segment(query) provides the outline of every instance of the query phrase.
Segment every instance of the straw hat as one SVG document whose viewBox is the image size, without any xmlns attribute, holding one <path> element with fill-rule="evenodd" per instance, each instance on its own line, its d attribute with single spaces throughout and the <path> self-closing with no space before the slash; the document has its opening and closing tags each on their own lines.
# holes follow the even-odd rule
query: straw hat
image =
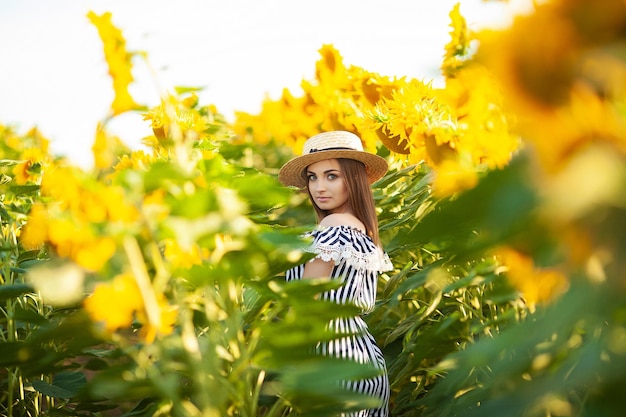
<svg viewBox="0 0 626 417">
<path fill-rule="evenodd" d="M 281 183 L 287 186 L 295 186 L 299 188 L 304 188 L 308 185 L 302 175 L 305 168 L 316 162 L 328 159 L 343 158 L 356 160 L 361 162 L 365 165 L 370 184 L 383 177 L 387 171 L 388 165 L 385 159 L 377 155 L 363 151 L 361 139 L 354 134 L 346 131 L 331 131 L 318 134 L 309 138 L 304 145 L 302 155 L 294 158 L 289 161 L 280 169 L 278 178 Z"/>
</svg>

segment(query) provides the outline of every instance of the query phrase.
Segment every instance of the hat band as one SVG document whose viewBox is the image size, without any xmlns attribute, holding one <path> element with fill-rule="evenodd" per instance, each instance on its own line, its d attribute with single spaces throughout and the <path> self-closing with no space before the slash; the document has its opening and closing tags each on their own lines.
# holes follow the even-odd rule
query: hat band
<svg viewBox="0 0 626 417">
<path fill-rule="evenodd" d="M 355 150 L 357 149 L 346 147 L 330 147 L 332 148 L 316 149 L 311 149 L 308 154 L 312 153 L 324 151 L 335 150 Z"/>
</svg>

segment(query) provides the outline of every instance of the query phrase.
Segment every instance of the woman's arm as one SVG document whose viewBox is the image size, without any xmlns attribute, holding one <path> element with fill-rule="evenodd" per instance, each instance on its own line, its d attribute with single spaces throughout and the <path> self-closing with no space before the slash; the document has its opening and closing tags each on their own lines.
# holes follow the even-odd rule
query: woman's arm
<svg viewBox="0 0 626 417">
<path fill-rule="evenodd" d="M 355 227 L 364 231 L 364 225 L 354 215 L 347 213 L 336 213 L 328 215 L 321 220 L 320 225 L 321 227 L 346 226 Z M 304 269 L 303 278 L 310 278 L 329 277 L 335 265 L 334 261 L 327 261 L 318 258 L 306 263 Z"/>
<path fill-rule="evenodd" d="M 330 277 L 332 270 L 334 266 L 334 261 L 325 261 L 319 258 L 317 258 L 305 264 L 302 279 L 311 278 Z"/>
</svg>

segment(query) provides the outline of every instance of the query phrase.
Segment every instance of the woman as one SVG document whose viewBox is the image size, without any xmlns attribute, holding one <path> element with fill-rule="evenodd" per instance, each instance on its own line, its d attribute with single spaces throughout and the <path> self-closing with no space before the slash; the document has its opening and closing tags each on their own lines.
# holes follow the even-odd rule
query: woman
<svg viewBox="0 0 626 417">
<path fill-rule="evenodd" d="M 309 234 L 314 238 L 310 250 L 317 255 L 312 260 L 287 271 L 286 276 L 287 281 L 310 278 L 325 277 L 341 280 L 342 284 L 339 288 L 324 293 L 321 298 L 342 304 L 351 302 L 361 308 L 362 314 L 370 313 L 375 305 L 378 273 L 392 269 L 392 265 L 381 247 L 374 201 L 370 185 L 387 173 L 387 163 L 384 158 L 363 151 L 361 139 L 352 133 L 343 131 L 332 131 L 313 136 L 305 142 L 303 154 L 287 162 L 279 171 L 279 180 L 285 185 L 306 189 L 317 214 L 319 226 Z M 344 382 L 351 389 L 380 399 L 381 404 L 378 408 L 359 411 L 350 416 L 388 416 L 389 384 L 384 358 L 361 315 L 355 317 L 338 319 L 330 323 L 330 328 L 339 331 L 353 331 L 354 335 L 342 336 L 321 346 L 321 353 L 339 358 L 344 358 L 376 366 L 382 372 L 378 377 L 365 380 Z"/>
</svg>

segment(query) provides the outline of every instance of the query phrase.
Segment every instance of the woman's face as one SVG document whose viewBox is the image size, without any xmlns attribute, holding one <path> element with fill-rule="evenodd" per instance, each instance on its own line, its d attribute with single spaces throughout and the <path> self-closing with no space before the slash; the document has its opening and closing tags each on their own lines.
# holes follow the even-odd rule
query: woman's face
<svg viewBox="0 0 626 417">
<path fill-rule="evenodd" d="M 307 167 L 306 172 L 308 183 L 308 188 L 310 195 L 317 207 L 330 213 L 352 213 L 352 208 L 350 207 L 348 191 L 337 159 L 329 159 L 314 163 Z"/>
</svg>

